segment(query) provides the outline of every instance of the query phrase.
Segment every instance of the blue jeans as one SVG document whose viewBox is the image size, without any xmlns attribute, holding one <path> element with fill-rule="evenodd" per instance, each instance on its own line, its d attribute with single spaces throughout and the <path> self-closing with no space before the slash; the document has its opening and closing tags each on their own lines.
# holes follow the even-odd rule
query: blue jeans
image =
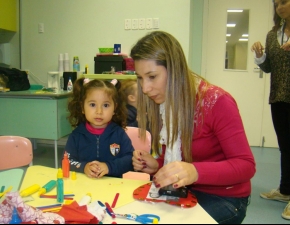
<svg viewBox="0 0 290 225">
<path fill-rule="evenodd" d="M 231 197 L 225 197 L 209 194 L 202 192 L 193 190 L 189 190 L 196 196 L 198 202 L 208 214 L 220 224 L 241 224 L 246 215 L 247 206 L 249 205 L 250 201 L 250 196 L 248 197 L 235 198 Z"/>
</svg>

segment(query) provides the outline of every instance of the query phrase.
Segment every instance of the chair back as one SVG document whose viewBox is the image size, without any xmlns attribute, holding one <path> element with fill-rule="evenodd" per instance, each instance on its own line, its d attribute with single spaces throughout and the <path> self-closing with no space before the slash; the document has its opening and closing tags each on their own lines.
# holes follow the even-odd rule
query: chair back
<svg viewBox="0 0 290 225">
<path fill-rule="evenodd" d="M 150 132 L 146 131 L 146 137 L 145 141 L 142 140 L 139 135 L 139 129 L 140 128 L 127 126 L 125 131 L 131 140 L 133 146 L 135 150 L 143 150 L 148 152 L 151 153 L 151 136 Z M 140 172 L 136 172 L 130 171 L 126 173 L 121 176 L 125 179 L 142 180 L 146 180 L 150 181 L 150 175 L 146 173 Z"/>
<path fill-rule="evenodd" d="M 32 144 L 30 140 L 24 137 L 16 136 L 0 136 L 0 170 L 4 170 L 14 168 L 25 166 L 29 165 L 32 162 L 33 158 L 33 151 Z"/>
<path fill-rule="evenodd" d="M 141 150 L 148 151 L 150 154 L 151 150 L 151 136 L 150 132 L 146 131 L 146 137 L 145 141 L 142 140 L 139 135 L 139 128 L 135 127 L 133 127 L 127 126 L 125 131 L 131 140 L 132 144 L 135 150 Z"/>
</svg>

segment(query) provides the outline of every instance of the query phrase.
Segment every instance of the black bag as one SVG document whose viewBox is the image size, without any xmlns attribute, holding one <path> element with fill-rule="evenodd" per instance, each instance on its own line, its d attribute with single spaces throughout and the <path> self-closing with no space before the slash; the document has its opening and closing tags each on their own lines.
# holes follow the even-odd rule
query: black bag
<svg viewBox="0 0 290 225">
<path fill-rule="evenodd" d="M 27 73 L 18 69 L 14 68 L 8 68 L 0 67 L 0 74 L 1 74 L 5 75 L 8 79 L 8 83 L 6 86 L 6 88 L 10 88 L 10 91 L 19 91 L 28 90 L 30 87 L 30 82 L 29 82 Z"/>
</svg>

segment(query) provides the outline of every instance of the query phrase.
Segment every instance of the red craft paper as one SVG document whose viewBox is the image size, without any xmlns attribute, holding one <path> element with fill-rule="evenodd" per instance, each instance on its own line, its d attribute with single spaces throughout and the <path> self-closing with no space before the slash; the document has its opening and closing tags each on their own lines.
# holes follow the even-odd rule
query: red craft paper
<svg viewBox="0 0 290 225">
<path fill-rule="evenodd" d="M 99 222 L 97 218 L 87 211 L 87 205 L 81 206 L 80 207 L 76 201 L 74 201 L 69 205 L 63 205 L 59 212 L 56 213 L 63 217 L 64 217 L 66 223 L 91 223 L 98 224 Z"/>
<path fill-rule="evenodd" d="M 188 192 L 188 194 L 187 198 L 180 198 L 176 201 L 177 200 L 164 200 L 156 198 L 147 198 L 148 193 L 150 189 L 152 183 L 148 183 L 141 186 L 134 190 L 133 194 L 133 198 L 140 201 L 160 202 L 164 202 L 171 205 L 179 206 L 185 208 L 189 208 L 193 207 L 197 204 L 197 200 L 195 196 L 190 192 Z"/>
</svg>

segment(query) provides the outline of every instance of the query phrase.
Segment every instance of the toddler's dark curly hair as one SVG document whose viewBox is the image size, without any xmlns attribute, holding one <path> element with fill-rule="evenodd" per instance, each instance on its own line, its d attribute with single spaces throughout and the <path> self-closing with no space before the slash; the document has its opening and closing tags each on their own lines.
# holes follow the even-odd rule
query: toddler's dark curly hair
<svg viewBox="0 0 290 225">
<path fill-rule="evenodd" d="M 113 99 L 115 109 L 115 113 L 112 118 L 112 121 L 124 128 L 126 127 L 127 112 L 126 103 L 122 100 L 121 96 L 118 92 L 118 88 L 120 88 L 120 81 L 115 85 L 108 81 L 104 80 L 93 79 L 86 83 L 84 83 L 85 78 L 79 78 L 74 82 L 72 96 L 69 100 L 68 105 L 68 109 L 69 113 L 68 119 L 70 123 L 73 127 L 77 127 L 80 124 L 87 121 L 83 112 L 84 103 L 88 92 L 94 89 L 103 89 L 106 94 Z"/>
</svg>

